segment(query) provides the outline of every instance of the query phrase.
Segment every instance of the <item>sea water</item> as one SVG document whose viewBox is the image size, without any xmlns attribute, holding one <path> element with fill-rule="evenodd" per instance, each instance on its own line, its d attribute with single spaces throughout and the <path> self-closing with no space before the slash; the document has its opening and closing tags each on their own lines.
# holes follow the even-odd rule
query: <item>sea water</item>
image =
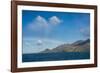
<svg viewBox="0 0 100 73">
<path fill-rule="evenodd" d="M 43 61 L 53 61 L 66 60 L 77 60 L 86 59 L 90 59 L 90 53 L 88 52 L 61 52 L 57 53 L 38 53 L 24 54 L 22 56 L 22 62 L 30 62 Z"/>
</svg>

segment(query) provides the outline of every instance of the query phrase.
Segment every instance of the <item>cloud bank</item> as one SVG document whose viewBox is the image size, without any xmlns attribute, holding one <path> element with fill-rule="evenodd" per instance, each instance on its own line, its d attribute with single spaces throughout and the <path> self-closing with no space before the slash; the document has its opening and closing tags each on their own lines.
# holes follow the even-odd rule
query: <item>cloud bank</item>
<svg viewBox="0 0 100 73">
<path fill-rule="evenodd" d="M 28 37 L 30 38 L 26 37 L 28 38 L 23 38 L 23 46 L 24 50 L 23 48 L 23 53 L 37 53 L 44 50 L 49 48 L 50 49 L 57 47 L 57 46 L 65 43 L 65 42 L 60 41 L 56 40 L 46 39 L 39 40 L 42 38 L 32 38 Z"/>
<path fill-rule="evenodd" d="M 40 29 L 40 31 L 44 29 L 48 29 L 49 31 L 49 27 L 53 26 L 52 27 L 55 25 L 57 26 L 57 25 L 61 23 L 61 18 L 60 20 L 57 16 L 53 16 L 47 19 L 45 19 L 45 18 L 41 16 L 37 16 L 33 21 L 33 23 L 32 21 L 29 25 L 28 23 L 28 28 L 31 30 L 35 31 L 39 31 Z"/>
</svg>

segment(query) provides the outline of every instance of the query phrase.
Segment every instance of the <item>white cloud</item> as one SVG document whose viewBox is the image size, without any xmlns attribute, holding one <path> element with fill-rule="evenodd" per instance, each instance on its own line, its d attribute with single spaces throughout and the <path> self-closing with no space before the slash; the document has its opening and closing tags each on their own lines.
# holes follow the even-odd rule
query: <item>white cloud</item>
<svg viewBox="0 0 100 73">
<path fill-rule="evenodd" d="M 32 21 L 34 22 L 31 22 L 28 26 L 28 28 L 32 30 L 37 30 L 35 31 L 40 30 L 47 28 L 48 27 L 48 23 L 45 18 L 42 17 L 42 16 L 38 16 Z"/>
<path fill-rule="evenodd" d="M 84 29 L 80 29 L 80 31 L 84 37 L 90 37 L 90 28 L 82 28 Z"/>
<path fill-rule="evenodd" d="M 25 37 L 27 38 L 23 38 L 23 53 L 37 53 L 44 50 L 48 48 L 48 49 L 52 49 L 62 44 L 63 44 L 67 43 L 62 41 L 50 39 L 43 38 L 45 39 L 41 38 L 37 38 L 33 37 L 35 38 L 31 37 Z"/>
<path fill-rule="evenodd" d="M 41 40 L 37 40 L 37 45 L 42 45 L 43 43 L 43 41 Z"/>
<path fill-rule="evenodd" d="M 29 24 L 27 25 L 29 26 L 27 26 L 29 30 L 34 31 L 38 31 L 36 32 L 41 31 L 46 33 L 44 34 L 48 34 L 51 30 L 54 25 L 56 25 L 56 26 L 61 23 L 61 21 L 57 16 L 53 16 L 49 18 L 48 19 L 47 21 L 44 17 L 40 16 L 38 16 L 33 20 L 34 21 Z"/>
<path fill-rule="evenodd" d="M 61 23 L 61 20 L 56 16 L 51 16 L 53 17 L 49 18 L 49 23 L 55 25 L 57 25 Z"/>
<path fill-rule="evenodd" d="M 35 20 L 34 19 L 34 23 L 41 27 L 47 27 L 48 25 L 48 21 L 47 23 L 46 19 L 41 16 L 37 16 Z"/>
</svg>

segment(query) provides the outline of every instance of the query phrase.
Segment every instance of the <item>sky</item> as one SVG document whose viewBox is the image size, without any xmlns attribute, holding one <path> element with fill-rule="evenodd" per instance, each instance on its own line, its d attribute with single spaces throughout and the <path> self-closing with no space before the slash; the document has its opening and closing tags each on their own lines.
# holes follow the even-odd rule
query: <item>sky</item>
<svg viewBox="0 0 100 73">
<path fill-rule="evenodd" d="M 23 38 L 22 36 L 23 42 L 23 53 L 36 53 L 44 50 L 48 48 L 49 49 L 55 48 L 56 47 L 62 44 L 68 43 L 72 43 L 78 40 L 84 40 L 89 38 L 90 36 L 90 14 L 88 13 L 83 13 L 67 12 L 58 12 L 42 11 L 25 10 L 23 10 L 22 13 L 22 32 Z"/>
</svg>

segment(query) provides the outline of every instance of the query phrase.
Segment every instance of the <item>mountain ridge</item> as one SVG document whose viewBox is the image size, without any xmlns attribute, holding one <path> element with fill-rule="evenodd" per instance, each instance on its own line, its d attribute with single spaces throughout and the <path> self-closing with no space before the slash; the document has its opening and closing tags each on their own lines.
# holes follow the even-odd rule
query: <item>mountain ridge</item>
<svg viewBox="0 0 100 73">
<path fill-rule="evenodd" d="M 42 53 L 50 53 L 63 52 L 89 52 L 90 50 L 90 39 L 85 39 L 87 40 L 79 40 L 71 44 L 63 44 L 59 46 L 57 46 L 57 47 L 52 49 L 48 49 L 48 48 L 43 51 L 39 52 Z"/>
</svg>

